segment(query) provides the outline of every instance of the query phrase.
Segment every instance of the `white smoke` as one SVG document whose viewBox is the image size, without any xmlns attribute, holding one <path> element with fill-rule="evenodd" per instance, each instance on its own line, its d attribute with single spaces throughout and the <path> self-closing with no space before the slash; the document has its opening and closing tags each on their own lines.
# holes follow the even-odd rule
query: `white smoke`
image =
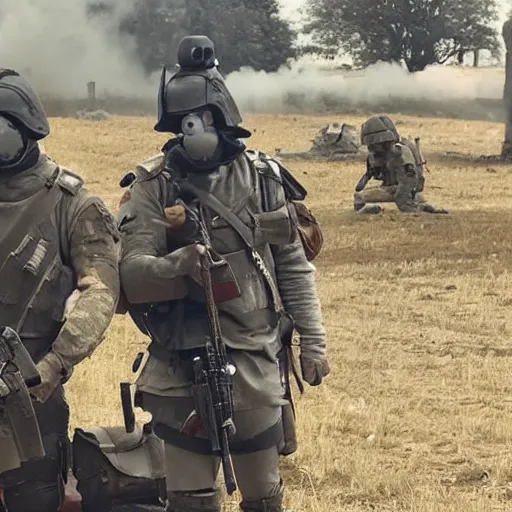
<svg viewBox="0 0 512 512">
<path fill-rule="evenodd" d="M 119 35 L 118 25 L 124 16 L 133 10 L 135 0 L 110 0 L 109 4 L 113 7 L 112 15 L 87 19 L 86 10 L 87 0 L 2 0 L 0 11 L 0 67 L 12 68 L 27 76 L 40 94 L 65 98 L 86 96 L 86 82 L 97 81 L 97 90 L 100 95 L 104 90 L 111 94 L 135 96 L 155 95 L 155 88 L 148 83 L 134 57 L 133 39 Z"/>
<path fill-rule="evenodd" d="M 244 110 L 272 112 L 286 111 L 294 97 L 299 101 L 311 106 L 321 102 L 325 104 L 339 102 L 345 105 L 378 105 L 384 101 L 397 100 L 439 101 L 485 99 L 500 99 L 503 93 L 504 77 L 504 70 L 499 68 L 489 68 L 475 69 L 447 66 L 431 66 L 422 72 L 411 74 L 403 67 L 397 64 L 380 62 L 363 70 L 346 71 L 336 70 L 321 70 L 311 62 L 307 64 L 296 64 L 290 69 L 284 68 L 275 73 L 256 72 L 252 69 L 246 68 L 229 75 L 227 82 L 234 96 Z"/>
<path fill-rule="evenodd" d="M 13 68 L 26 75 L 40 95 L 64 98 L 84 98 L 86 94 L 86 82 L 95 81 L 98 97 L 115 96 L 146 99 L 154 103 L 158 85 L 158 76 L 147 79 L 135 54 L 134 42 L 131 37 L 119 35 L 119 22 L 134 9 L 135 0 L 108 0 L 114 11 L 109 16 L 88 18 L 86 14 L 86 6 L 91 0 L 2 0 L 0 11 L 0 66 Z M 488 68 L 477 70 L 440 66 L 432 66 L 422 73 L 410 74 L 399 65 L 379 63 L 363 71 L 343 72 L 338 70 L 324 71 L 311 58 L 272 74 L 246 69 L 230 74 L 227 78 L 228 85 L 243 111 L 264 112 L 288 112 L 291 103 L 305 111 L 315 109 L 316 103 L 348 105 L 352 104 L 377 105 L 384 100 L 471 100 L 477 98 L 500 99 L 502 94 L 504 79 L 503 70 Z"/>
</svg>

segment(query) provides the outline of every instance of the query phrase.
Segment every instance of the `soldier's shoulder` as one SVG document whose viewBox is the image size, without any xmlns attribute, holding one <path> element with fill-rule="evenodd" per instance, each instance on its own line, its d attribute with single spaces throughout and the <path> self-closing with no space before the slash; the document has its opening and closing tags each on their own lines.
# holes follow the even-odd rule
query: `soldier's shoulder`
<svg viewBox="0 0 512 512">
<path fill-rule="evenodd" d="M 282 162 L 278 158 L 270 156 L 262 151 L 255 150 L 251 150 L 253 149 L 244 151 L 246 156 L 252 164 L 259 174 L 279 179 L 281 179 L 281 170 L 283 166 Z"/>
<path fill-rule="evenodd" d="M 415 160 L 412 151 L 408 146 L 400 142 L 395 144 L 392 148 L 391 153 L 393 157 L 401 159 L 403 165 L 415 165 Z"/>
<path fill-rule="evenodd" d="M 161 173 L 164 168 L 164 156 L 162 152 L 160 152 L 149 157 L 137 164 L 134 168 L 124 175 L 120 182 L 120 186 L 123 188 L 142 182 L 151 180 L 157 177 Z"/>
<path fill-rule="evenodd" d="M 58 173 L 56 180 L 57 185 L 62 189 L 73 196 L 77 196 L 84 188 L 84 182 L 83 178 L 79 175 L 68 169 L 64 167 L 60 167 Z"/>
</svg>

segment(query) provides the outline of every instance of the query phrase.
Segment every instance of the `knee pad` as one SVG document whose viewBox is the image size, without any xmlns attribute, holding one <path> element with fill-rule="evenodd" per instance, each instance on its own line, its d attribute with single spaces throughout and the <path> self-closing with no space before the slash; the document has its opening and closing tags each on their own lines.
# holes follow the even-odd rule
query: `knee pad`
<svg viewBox="0 0 512 512">
<path fill-rule="evenodd" d="M 167 496 L 167 505 L 166 512 L 220 512 L 221 510 L 218 492 L 212 489 L 184 492 L 178 492 L 168 491 Z"/>
<path fill-rule="evenodd" d="M 252 501 L 244 500 L 240 505 L 241 510 L 244 512 L 283 512 L 284 510 L 282 505 L 283 501 L 284 491 L 282 483 L 281 486 L 277 494 L 271 497 L 259 500 Z"/>
</svg>

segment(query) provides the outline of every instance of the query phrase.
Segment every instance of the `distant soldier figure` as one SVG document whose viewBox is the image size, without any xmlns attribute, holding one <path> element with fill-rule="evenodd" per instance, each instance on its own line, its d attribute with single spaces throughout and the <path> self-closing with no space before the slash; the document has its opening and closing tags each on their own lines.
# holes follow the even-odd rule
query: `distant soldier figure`
<svg viewBox="0 0 512 512">
<path fill-rule="evenodd" d="M 216 65 L 213 42 L 202 35 L 183 38 L 178 51 L 179 71 L 170 77 L 163 71 L 159 97 L 159 118 L 155 130 L 177 134 L 164 147 L 161 153 L 141 163 L 121 183 L 131 186 L 124 194 L 118 216 L 122 239 L 121 280 L 133 317 L 140 329 L 151 337 L 148 359 L 137 382 L 137 403 L 152 414 L 155 433 L 165 441 L 168 512 L 221 512 L 216 480 L 221 462 L 229 494 L 233 490 L 226 443 L 231 451 L 234 475 L 242 496 L 241 509 L 246 512 L 283 512 L 283 489 L 279 464 L 280 456 L 295 452 L 284 363 L 291 345 L 290 314 L 300 337 L 300 358 L 303 381 L 317 387 L 329 373 L 325 335 L 315 280 L 315 268 L 309 262 L 300 238 L 290 188 L 285 182 L 291 175 L 279 162 L 262 153 L 248 151 L 240 139 L 249 137 L 251 133 L 241 127 L 241 115 Z M 227 432 L 228 439 L 217 434 Z"/>
<path fill-rule="evenodd" d="M 354 211 L 363 214 L 377 214 L 382 212 L 382 207 L 376 203 L 394 202 L 401 212 L 449 213 L 443 209 L 437 209 L 426 203 L 423 197 L 424 183 L 423 162 L 418 146 L 408 139 L 401 138 L 393 122 L 386 116 L 371 117 L 361 127 L 361 142 L 368 147 L 367 170 L 356 186 L 354 197 Z M 365 188 L 371 178 L 382 181 L 380 186 Z"/>
<path fill-rule="evenodd" d="M 67 471 L 69 409 L 64 396 L 63 385 L 70 377 L 75 366 L 93 353 L 101 341 L 114 315 L 119 296 L 118 257 L 119 235 L 113 217 L 99 198 L 88 195 L 80 177 L 61 167 L 41 152 L 38 142 L 49 135 L 50 129 L 44 109 L 28 82 L 15 71 L 2 69 L 0 73 L 0 326 L 7 326 L 19 333 L 21 340 L 37 367 L 41 380 L 39 385 L 30 389 L 43 447 L 43 457 L 24 462 L 17 447 L 4 402 L 13 391 L 4 385 L 0 403 L 0 489 L 4 489 L 3 498 L 7 512 L 57 512 L 61 506 Z"/>
</svg>

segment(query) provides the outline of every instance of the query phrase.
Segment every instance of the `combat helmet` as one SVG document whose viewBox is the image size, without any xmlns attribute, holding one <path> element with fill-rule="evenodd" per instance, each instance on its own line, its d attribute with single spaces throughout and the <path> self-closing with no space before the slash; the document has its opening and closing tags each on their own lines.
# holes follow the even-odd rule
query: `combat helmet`
<svg viewBox="0 0 512 512">
<path fill-rule="evenodd" d="M 388 116 L 374 116 L 367 120 L 361 127 L 361 143 L 366 146 L 388 142 L 392 142 L 396 143 L 400 141 L 400 137 L 394 124 Z"/>
<path fill-rule="evenodd" d="M 168 79 L 168 70 L 164 67 L 162 71 L 158 99 L 158 121 L 154 128 L 157 132 L 168 132 L 176 134 L 181 131 L 181 122 L 184 116 L 193 111 L 203 108 L 208 108 L 213 112 L 215 125 L 218 129 L 231 132 L 235 138 L 249 137 L 252 133 L 238 126 L 243 121 L 235 101 L 227 87 L 223 77 L 217 68 L 218 63 L 215 54 L 214 44 L 208 37 L 201 35 L 185 36 L 179 44 L 178 53 L 178 70 Z"/>
<path fill-rule="evenodd" d="M 12 120 L 21 131 L 31 140 L 36 141 L 43 139 L 48 136 L 50 132 L 50 128 L 45 110 L 36 93 L 26 79 L 19 75 L 16 71 L 8 69 L 0 69 L 0 116 L 4 116 Z"/>
</svg>

